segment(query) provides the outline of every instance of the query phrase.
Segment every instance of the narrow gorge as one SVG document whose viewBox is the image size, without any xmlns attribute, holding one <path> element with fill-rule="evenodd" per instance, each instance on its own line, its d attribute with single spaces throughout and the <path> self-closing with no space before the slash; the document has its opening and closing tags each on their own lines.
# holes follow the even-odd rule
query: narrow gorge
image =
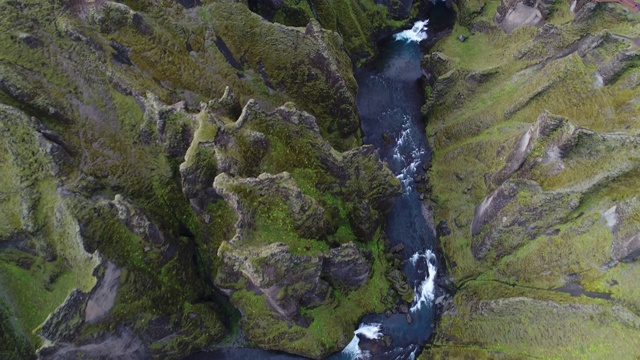
<svg viewBox="0 0 640 360">
<path fill-rule="evenodd" d="M 635 359 L 640 355 L 639 218 L 640 20 L 635 2 L 603 3 L 581 0 L 459 0 L 455 1 L 371 0 L 45 0 L 0 0 L 0 345 L 0 359 L 421 359 Z"/>
</svg>

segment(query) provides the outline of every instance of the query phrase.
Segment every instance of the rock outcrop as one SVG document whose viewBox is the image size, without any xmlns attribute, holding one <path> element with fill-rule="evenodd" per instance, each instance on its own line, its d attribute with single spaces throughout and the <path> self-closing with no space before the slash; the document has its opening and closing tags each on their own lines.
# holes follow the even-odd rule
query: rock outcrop
<svg viewBox="0 0 640 360">
<path fill-rule="evenodd" d="M 553 1 L 545 0 L 528 1 L 508 0 L 502 0 L 497 9 L 494 19 L 496 24 L 500 26 L 504 31 L 508 33 L 521 26 L 534 26 L 542 24 L 551 11 Z"/>
<path fill-rule="evenodd" d="M 351 323 L 370 309 L 379 305 L 379 299 L 367 300 L 368 305 L 349 316 L 350 320 L 334 329 L 335 343 L 318 343 L 317 335 L 309 330 L 311 323 L 328 320 L 315 318 L 309 311 L 347 305 L 352 300 L 339 300 L 333 295 L 337 292 L 347 296 L 366 291 L 373 286 L 369 281 L 375 261 L 363 244 L 378 241 L 375 235 L 393 201 L 400 193 L 400 183 L 382 162 L 372 146 L 364 146 L 341 153 L 333 149 L 324 139 L 314 117 L 298 110 L 290 103 L 267 113 L 253 100 L 248 100 L 237 120 L 233 120 L 211 103 L 202 105 L 201 111 L 196 117 L 199 125 L 181 168 L 184 183 L 193 183 L 190 179 L 191 174 L 216 174 L 211 191 L 215 196 L 209 199 L 215 204 L 223 201 L 234 214 L 234 231 L 225 238 L 216 250 L 212 245 L 205 245 L 223 261 L 215 278 L 215 284 L 229 295 L 232 303 L 244 313 L 242 323 L 249 339 L 264 347 L 318 357 L 340 348 L 350 339 Z M 309 342 L 314 343 L 311 353 L 299 347 Z M 197 211 L 207 208 L 206 202 L 199 198 Z M 263 301 L 261 312 L 256 313 L 255 301 Z M 297 340 L 285 343 L 284 338 Z"/>
<path fill-rule="evenodd" d="M 371 269 L 368 263 L 371 259 L 367 259 L 361 250 L 353 243 L 348 243 L 336 248 L 332 249 L 325 253 L 324 257 L 322 274 L 332 286 L 337 289 L 356 289 L 365 284 L 369 277 Z"/>
</svg>

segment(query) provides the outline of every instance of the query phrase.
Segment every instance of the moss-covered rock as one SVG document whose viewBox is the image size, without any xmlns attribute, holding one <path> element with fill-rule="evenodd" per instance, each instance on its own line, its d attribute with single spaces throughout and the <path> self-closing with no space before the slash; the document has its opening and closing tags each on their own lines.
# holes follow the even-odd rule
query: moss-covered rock
<svg viewBox="0 0 640 360">
<path fill-rule="evenodd" d="M 160 0 L 47 2 L 28 0 L 0 3 L 0 121 L 0 169 L 5 175 L 0 182 L 0 303 L 10 317 L 2 317 L 2 357 L 21 357 L 39 347 L 40 358 L 83 357 L 179 358 L 215 343 L 237 326 L 229 318 L 229 305 L 211 285 L 214 279 L 224 290 L 232 290 L 230 301 L 244 312 L 240 325 L 259 346 L 318 357 L 339 349 L 351 340 L 353 328 L 364 313 L 383 311 L 382 298 L 389 293 L 388 266 L 378 231 L 401 185 L 371 147 L 361 147 L 351 58 L 364 61 L 374 53 L 374 32 L 403 25 L 391 18 L 408 16 L 409 2 L 390 3 L 391 13 L 372 2 L 315 3 L 319 21 L 306 19 L 292 27 L 263 20 L 240 1 L 204 1 L 197 6 Z M 301 10 L 285 16 L 298 19 L 309 15 L 304 3 L 296 3 Z"/>
<path fill-rule="evenodd" d="M 208 253 L 205 258 L 217 286 L 229 294 L 232 303 L 243 312 L 241 324 L 249 339 L 262 347 L 318 357 L 336 350 L 349 340 L 352 325 L 359 317 L 380 304 L 375 296 L 364 301 L 361 295 L 388 285 L 382 266 L 383 258 L 373 259 L 363 247 L 368 243 L 372 247 L 376 232 L 393 200 L 400 192 L 399 182 L 382 162 L 373 147 L 365 146 L 341 153 L 333 149 L 324 139 L 314 117 L 298 110 L 290 103 L 266 113 L 256 101 L 249 100 L 236 121 L 231 119 L 232 114 L 219 105 L 221 100 L 204 104 L 196 118 L 198 125 L 195 136 L 180 168 L 184 185 L 192 174 L 217 174 L 210 190 L 209 206 L 200 201 L 197 207 L 204 219 L 214 219 L 208 207 L 224 202 L 232 213 L 233 231 L 224 236 L 216 249 L 214 243 L 204 243 Z M 342 323 L 326 317 L 325 309 L 332 308 L 339 312 L 350 311 L 356 302 L 362 306 Z M 335 333 L 330 342 L 316 330 L 318 326 L 330 326 Z M 198 181 L 200 193 L 207 192 L 204 181 Z M 363 241 L 358 246 L 352 242 L 357 239 Z"/>
<path fill-rule="evenodd" d="M 348 243 L 336 248 L 332 249 L 325 253 L 323 264 L 323 274 L 331 285 L 335 288 L 340 290 L 349 289 L 356 289 L 365 284 L 370 274 L 371 270 L 367 260 L 360 249 L 353 243 Z"/>
<path fill-rule="evenodd" d="M 535 4 L 489 1 L 480 12 L 468 11 L 464 26 L 456 25 L 451 36 L 437 43 L 424 66 L 433 72 L 431 98 L 426 109 L 431 119 L 426 131 L 434 147 L 433 167 L 428 171 L 433 190 L 435 220 L 447 222 L 451 233 L 442 232 L 440 240 L 453 281 L 459 288 L 450 307 L 446 306 L 432 346 L 423 356 L 431 358 L 518 358 L 527 357 L 602 358 L 615 354 L 621 358 L 635 358 L 637 328 L 628 320 L 638 313 L 632 287 L 638 285 L 628 277 L 635 273 L 637 220 L 631 220 L 635 207 L 638 154 L 636 144 L 638 106 L 632 105 L 638 95 L 636 61 L 637 45 L 626 39 L 637 36 L 637 18 L 613 11 L 604 12 L 557 2 L 542 10 L 545 25 L 538 28 L 523 26 L 506 33 L 492 21 L 497 7 L 499 22 L 504 11 L 516 13 L 517 8 Z M 617 333 L 600 341 L 599 331 Z M 456 41 L 455 36 L 471 34 L 465 42 Z M 623 343 L 633 344 L 631 352 Z"/>
<path fill-rule="evenodd" d="M 243 65 L 255 70 L 272 89 L 286 92 L 303 109 L 312 113 L 317 117 L 320 128 L 331 144 L 343 151 L 357 144 L 356 135 L 359 130 L 359 121 L 355 102 L 356 84 L 351 71 L 351 63 L 342 50 L 342 40 L 337 34 L 323 29 L 317 22 L 313 21 L 305 28 L 291 28 L 267 22 L 257 15 L 252 13 L 242 4 L 221 2 L 212 5 L 207 11 L 216 15 L 211 25 L 217 36 L 224 39 L 235 58 L 242 58 Z M 264 41 L 265 37 L 270 38 L 269 42 Z"/>
<path fill-rule="evenodd" d="M 316 20 L 323 28 L 334 31 L 342 35 L 345 48 L 354 63 L 358 66 L 371 59 L 378 53 L 376 42 L 381 35 L 408 25 L 408 21 L 417 16 L 420 11 L 423 15 L 430 4 L 417 2 L 410 0 L 357 1 L 347 0 L 306 0 L 292 0 L 270 1 L 257 0 L 249 2 L 250 8 L 268 20 L 295 27 L 305 27 L 311 19 Z"/>
</svg>

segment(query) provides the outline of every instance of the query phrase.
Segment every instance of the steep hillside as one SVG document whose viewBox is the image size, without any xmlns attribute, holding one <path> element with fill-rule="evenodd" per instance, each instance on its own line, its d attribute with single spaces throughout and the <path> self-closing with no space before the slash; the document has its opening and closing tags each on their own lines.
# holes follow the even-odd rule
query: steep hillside
<svg viewBox="0 0 640 360">
<path fill-rule="evenodd" d="M 368 21 L 375 16 L 381 29 L 404 25 L 408 14 L 391 18 L 385 6 L 342 1 L 354 11 L 341 10 L 331 26 L 322 27 L 316 19 L 272 22 L 251 11 L 247 3 L 227 1 L 0 1 L 0 170 L 0 359 L 34 358 L 53 359 L 85 356 L 123 358 L 180 358 L 218 342 L 242 340 L 258 346 L 319 358 L 348 344 L 359 317 L 368 312 L 381 312 L 398 298 L 386 275 L 393 270 L 381 233 L 385 214 L 401 186 L 372 148 L 361 145 L 352 62 L 371 57 L 375 36 Z M 366 29 L 345 39 L 335 31 L 353 26 Z M 358 55 L 364 45 L 366 56 Z"/>
<path fill-rule="evenodd" d="M 460 16 L 452 34 L 438 43 L 424 60 L 424 67 L 433 74 L 424 111 L 429 115 L 428 135 L 434 148 L 433 166 L 430 172 L 436 221 L 440 221 L 440 240 L 450 276 L 457 290 L 452 299 L 439 299 L 443 314 L 432 345 L 422 358 L 603 358 L 634 359 L 640 355 L 640 307 L 637 289 L 640 221 L 638 217 L 640 154 L 638 149 L 640 129 L 640 17 L 619 5 L 572 2 L 467 1 L 459 4 Z M 463 43 L 457 38 L 461 35 L 468 37 Z"/>
</svg>

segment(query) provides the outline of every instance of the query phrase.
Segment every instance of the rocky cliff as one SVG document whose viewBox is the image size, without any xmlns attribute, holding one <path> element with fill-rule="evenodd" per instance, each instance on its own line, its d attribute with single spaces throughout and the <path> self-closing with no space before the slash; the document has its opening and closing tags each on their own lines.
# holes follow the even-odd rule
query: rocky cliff
<svg viewBox="0 0 640 360">
<path fill-rule="evenodd" d="M 442 315 L 432 344 L 421 358 L 606 358 L 635 359 L 640 353 L 640 323 L 637 288 L 638 226 L 637 212 L 639 155 L 638 146 L 640 103 L 639 36 L 640 18 L 620 5 L 557 1 L 470 1 L 459 4 L 462 16 L 449 37 L 439 42 L 422 62 L 432 76 L 424 109 L 429 117 L 428 134 L 435 151 L 430 177 L 435 205 L 435 219 L 449 230 L 440 232 L 440 244 L 447 261 L 448 279 L 456 287 L 455 296 L 437 299 Z M 460 35 L 467 37 L 463 43 L 457 39 Z"/>
<path fill-rule="evenodd" d="M 289 2 L 274 19 L 259 13 L 260 4 L 226 1 L 17 1 L 0 2 L 0 172 L 0 357 L 4 359 L 106 357 L 123 359 L 178 358 L 241 334 L 258 346 L 320 358 L 348 343 L 360 315 L 385 309 L 382 299 L 396 298 L 386 274 L 391 272 L 380 235 L 385 213 L 401 187 L 373 148 L 361 145 L 352 62 L 370 58 L 374 52 L 374 32 L 405 25 L 410 12 L 392 13 L 382 4 L 342 1 L 340 9 L 329 7 L 317 17 L 292 14 Z"/>
</svg>

